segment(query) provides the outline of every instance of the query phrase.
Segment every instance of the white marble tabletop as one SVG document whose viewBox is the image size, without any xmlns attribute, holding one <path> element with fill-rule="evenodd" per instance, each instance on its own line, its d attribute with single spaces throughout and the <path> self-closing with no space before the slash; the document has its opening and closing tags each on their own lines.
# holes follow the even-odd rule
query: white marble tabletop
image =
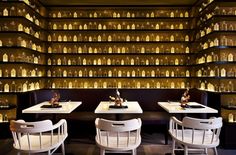
<svg viewBox="0 0 236 155">
<path fill-rule="evenodd" d="M 133 114 L 138 113 L 143 113 L 143 111 L 138 102 L 136 101 L 127 101 L 122 104 L 122 105 L 126 106 L 127 104 L 128 108 L 117 109 L 115 108 L 109 108 L 110 105 L 114 105 L 114 102 L 105 101 L 101 101 L 95 110 L 95 113 L 100 114 L 118 114 L 133 113 Z"/>
<path fill-rule="evenodd" d="M 44 102 L 43 102 L 33 106 L 26 109 L 22 110 L 22 113 L 52 113 L 56 114 L 59 113 L 63 113 L 67 114 L 72 112 L 74 110 L 79 106 L 83 103 L 80 101 L 73 101 L 63 102 L 59 102 L 59 105 L 63 106 L 59 108 L 41 108 L 42 105 L 49 105 L 49 103 L 50 102 L 46 101 Z"/>
<path fill-rule="evenodd" d="M 204 108 L 183 108 L 180 106 L 180 102 L 158 102 L 158 106 L 159 105 L 169 113 L 187 113 L 185 114 L 190 113 L 218 113 L 218 110 L 214 109 L 209 107 L 196 102 L 189 102 L 188 105 L 199 105 L 203 107 Z"/>
</svg>

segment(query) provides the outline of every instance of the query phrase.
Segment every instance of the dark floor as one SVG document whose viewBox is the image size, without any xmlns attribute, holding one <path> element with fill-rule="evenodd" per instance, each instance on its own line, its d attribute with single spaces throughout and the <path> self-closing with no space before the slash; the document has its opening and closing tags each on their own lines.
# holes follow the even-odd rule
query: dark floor
<svg viewBox="0 0 236 155">
<path fill-rule="evenodd" d="M 142 132 L 142 143 L 140 147 L 138 147 L 137 152 L 138 155 L 164 155 L 171 152 L 171 140 L 170 140 L 168 145 L 164 145 L 164 138 L 163 134 L 158 133 L 154 133 L 149 131 L 147 132 Z M 70 141 L 70 142 L 67 141 L 65 145 L 66 153 L 66 154 L 71 155 L 99 155 L 99 149 L 96 145 L 94 139 L 94 135 L 89 135 L 83 134 L 84 136 L 74 138 L 73 136 Z M 9 139 L 1 139 L 0 142 L 0 155 L 16 155 L 16 151 L 13 149 L 12 144 L 13 142 L 11 138 L 7 138 Z M 221 155 L 236 155 L 236 150 L 226 150 L 219 147 L 218 150 L 218 154 Z M 213 155 L 213 150 L 209 149 L 209 155 Z M 58 150 L 58 153 L 54 153 L 56 154 L 60 154 Z"/>
</svg>

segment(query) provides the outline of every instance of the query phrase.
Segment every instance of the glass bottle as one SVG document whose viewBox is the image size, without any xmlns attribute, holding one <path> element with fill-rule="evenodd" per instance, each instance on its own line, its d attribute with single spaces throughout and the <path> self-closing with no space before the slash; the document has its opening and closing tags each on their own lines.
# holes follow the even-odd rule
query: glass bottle
<svg viewBox="0 0 236 155">
<path fill-rule="evenodd" d="M 229 80 L 228 85 L 228 91 L 230 92 L 234 92 L 234 85 L 231 80 L 230 82 Z"/>
<path fill-rule="evenodd" d="M 3 16 L 9 16 L 9 13 L 6 7 L 3 11 Z"/>
<path fill-rule="evenodd" d="M 185 37 L 185 41 L 189 41 L 189 36 L 187 34 Z"/>
<path fill-rule="evenodd" d="M 0 92 L 3 92 L 3 85 L 1 81 L 0 82 Z"/>
<path fill-rule="evenodd" d="M 16 77 L 16 71 L 13 67 L 13 69 L 11 69 L 11 74 L 10 72 L 11 77 Z"/>
<path fill-rule="evenodd" d="M 8 56 L 5 52 L 3 55 L 3 62 L 8 62 Z"/>
<path fill-rule="evenodd" d="M 11 86 L 11 90 L 9 91 L 13 92 L 16 92 L 16 86 L 15 81 L 12 81 Z"/>
<path fill-rule="evenodd" d="M 4 92 L 9 92 L 10 91 L 9 86 L 9 84 L 7 82 L 4 86 Z"/>
<path fill-rule="evenodd" d="M 233 62 L 234 61 L 234 57 L 232 53 L 229 53 L 227 57 L 227 61 L 229 62 Z"/>
<path fill-rule="evenodd" d="M 223 67 L 220 72 L 221 77 L 226 77 L 226 71 Z"/>
<path fill-rule="evenodd" d="M 228 116 L 228 122 L 232 123 L 233 121 L 234 123 L 234 115 L 231 113 L 229 113 Z"/>
<path fill-rule="evenodd" d="M 175 53 L 175 48 L 173 47 L 171 47 L 171 53 Z"/>
<path fill-rule="evenodd" d="M 174 41 L 174 36 L 172 34 L 170 37 L 170 41 Z"/>
</svg>

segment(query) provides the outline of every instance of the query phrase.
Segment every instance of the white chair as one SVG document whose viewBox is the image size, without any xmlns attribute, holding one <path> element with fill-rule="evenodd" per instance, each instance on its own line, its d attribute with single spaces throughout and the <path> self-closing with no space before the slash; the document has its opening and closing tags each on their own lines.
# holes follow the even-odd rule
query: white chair
<svg viewBox="0 0 236 155">
<path fill-rule="evenodd" d="M 100 148 L 100 155 L 105 155 L 105 152 L 121 153 L 126 152 L 130 152 L 134 155 L 136 154 L 136 148 L 140 145 L 141 141 L 141 137 L 140 133 L 141 129 L 141 120 L 140 118 L 127 120 L 123 121 L 114 121 L 98 118 L 95 121 L 96 129 L 97 133 L 95 138 L 97 144 Z"/>
<path fill-rule="evenodd" d="M 220 117 L 216 118 L 204 119 L 199 119 L 187 117 L 184 117 L 182 122 L 177 119 L 173 116 L 170 120 L 169 129 L 169 133 L 171 136 L 173 141 L 172 148 L 172 155 L 176 154 L 175 153 L 175 150 L 182 150 L 184 149 L 184 155 L 188 155 L 188 151 L 199 151 L 203 152 L 207 155 L 207 149 L 210 148 L 214 148 L 215 154 L 218 155 L 216 147 L 219 145 L 219 138 L 220 132 L 222 125 L 222 118 Z M 185 147 L 182 149 L 178 149 L 178 147 L 176 147 L 176 143 L 181 145 L 179 146 L 181 147 Z"/>
<path fill-rule="evenodd" d="M 61 119 L 57 124 L 53 125 L 51 121 L 52 120 L 46 120 L 34 122 L 25 122 L 24 120 L 20 120 L 14 121 L 13 119 L 10 123 L 10 129 L 12 133 L 14 142 L 13 146 L 18 152 L 18 154 L 23 153 L 30 153 L 28 154 L 34 153 L 47 152 L 48 155 L 49 155 L 53 154 L 61 145 L 62 150 L 62 154 L 65 155 L 65 153 L 64 142 L 68 135 L 67 130 L 67 123 L 65 119 Z"/>
</svg>

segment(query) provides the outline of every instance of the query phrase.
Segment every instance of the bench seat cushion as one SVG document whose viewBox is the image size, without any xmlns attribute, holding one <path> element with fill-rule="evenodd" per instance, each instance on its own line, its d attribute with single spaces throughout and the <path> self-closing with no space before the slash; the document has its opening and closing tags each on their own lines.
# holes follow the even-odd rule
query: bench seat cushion
<svg viewBox="0 0 236 155">
<path fill-rule="evenodd" d="M 122 115 L 121 119 L 123 120 L 127 120 L 133 118 L 141 118 L 141 119 L 144 125 L 145 124 L 168 124 L 170 118 L 170 114 L 167 114 L 169 113 L 162 111 L 164 112 L 156 111 L 145 111 L 141 114 L 126 114 Z"/>
</svg>

